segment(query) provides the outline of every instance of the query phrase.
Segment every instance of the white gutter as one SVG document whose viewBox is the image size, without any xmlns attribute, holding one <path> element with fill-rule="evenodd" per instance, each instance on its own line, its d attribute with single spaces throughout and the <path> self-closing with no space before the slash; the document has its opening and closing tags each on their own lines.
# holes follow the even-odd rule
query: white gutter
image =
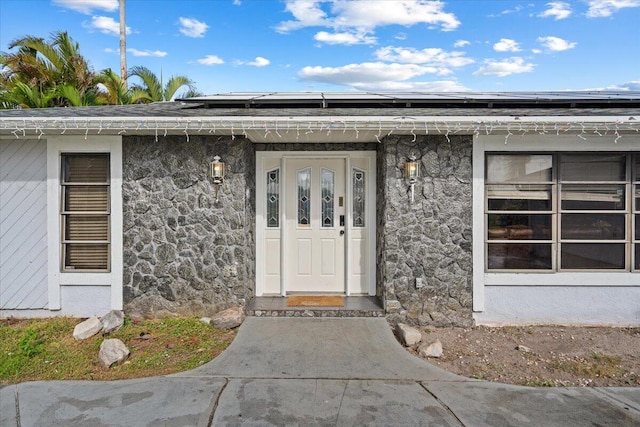
<svg viewBox="0 0 640 427">
<path fill-rule="evenodd" d="M 58 134 L 124 134 L 143 135 L 209 134 L 245 136 L 249 134 L 274 133 L 281 137 L 282 133 L 347 132 L 368 132 L 378 139 L 391 134 L 476 134 L 532 132 L 545 133 L 617 133 L 640 132 L 640 117 L 627 116 L 393 116 L 292 116 L 286 117 L 238 116 L 162 117 L 32 117 L 17 118 L 13 117 L 0 117 L 0 135 L 13 135 L 18 138 L 29 135 L 43 136 L 50 132 Z"/>
</svg>

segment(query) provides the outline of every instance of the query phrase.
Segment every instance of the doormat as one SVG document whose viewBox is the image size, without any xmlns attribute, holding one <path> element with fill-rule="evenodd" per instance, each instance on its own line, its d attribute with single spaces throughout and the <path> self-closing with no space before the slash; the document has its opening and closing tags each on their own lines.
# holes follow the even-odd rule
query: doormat
<svg viewBox="0 0 640 427">
<path fill-rule="evenodd" d="M 315 296 L 305 295 L 303 296 L 289 296 L 287 299 L 287 306 L 294 307 L 344 307 L 344 299 L 341 295 L 321 296 Z"/>
</svg>

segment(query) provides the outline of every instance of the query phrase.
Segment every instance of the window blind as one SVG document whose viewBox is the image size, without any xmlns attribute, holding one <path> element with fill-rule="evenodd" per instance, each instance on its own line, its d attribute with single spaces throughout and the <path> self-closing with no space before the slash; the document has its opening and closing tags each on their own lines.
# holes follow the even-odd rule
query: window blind
<svg viewBox="0 0 640 427">
<path fill-rule="evenodd" d="M 109 234 L 110 223 L 109 178 L 109 166 L 110 160 L 108 154 L 64 154 L 62 158 L 62 194 L 63 198 L 62 209 L 62 226 L 63 271 L 92 270 L 105 271 L 109 269 L 109 249 L 110 245 Z"/>
</svg>

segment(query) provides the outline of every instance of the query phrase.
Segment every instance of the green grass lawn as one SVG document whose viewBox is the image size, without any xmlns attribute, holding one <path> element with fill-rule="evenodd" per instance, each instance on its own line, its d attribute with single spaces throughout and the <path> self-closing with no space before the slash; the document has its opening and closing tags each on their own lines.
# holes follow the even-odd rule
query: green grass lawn
<svg viewBox="0 0 640 427">
<path fill-rule="evenodd" d="M 73 340 L 73 328 L 82 320 L 71 318 L 52 318 L 48 319 L 26 320 L 8 319 L 0 320 L 0 384 L 40 380 L 111 380 L 163 375 L 194 368 L 213 359 L 227 347 L 235 336 L 235 331 L 219 330 L 203 323 L 198 318 L 170 318 L 135 321 L 126 320 L 124 326 L 118 331 L 104 337 L 100 334 L 83 341 Z M 117 338 L 123 341 L 130 350 L 131 354 L 125 363 L 107 370 L 98 364 L 98 354 L 101 343 L 105 338 Z"/>
</svg>

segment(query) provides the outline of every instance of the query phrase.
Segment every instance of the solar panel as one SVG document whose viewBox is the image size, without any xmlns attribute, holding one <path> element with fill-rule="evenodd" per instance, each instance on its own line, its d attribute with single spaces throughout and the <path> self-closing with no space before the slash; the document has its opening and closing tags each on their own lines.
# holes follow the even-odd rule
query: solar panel
<svg viewBox="0 0 640 427">
<path fill-rule="evenodd" d="M 233 92 L 183 99 L 178 101 L 200 103 L 210 107 L 231 106 L 235 105 L 250 108 L 264 108 L 284 106 L 288 108 L 316 106 L 321 108 L 366 106 L 370 108 L 396 106 L 440 106 L 444 104 L 452 106 L 467 106 L 475 104 L 491 108 L 495 104 L 501 107 L 522 105 L 555 106 L 565 104 L 569 106 L 588 105 L 640 104 L 640 91 L 561 91 L 539 92 L 533 91 L 511 92 L 359 92 Z"/>
</svg>

